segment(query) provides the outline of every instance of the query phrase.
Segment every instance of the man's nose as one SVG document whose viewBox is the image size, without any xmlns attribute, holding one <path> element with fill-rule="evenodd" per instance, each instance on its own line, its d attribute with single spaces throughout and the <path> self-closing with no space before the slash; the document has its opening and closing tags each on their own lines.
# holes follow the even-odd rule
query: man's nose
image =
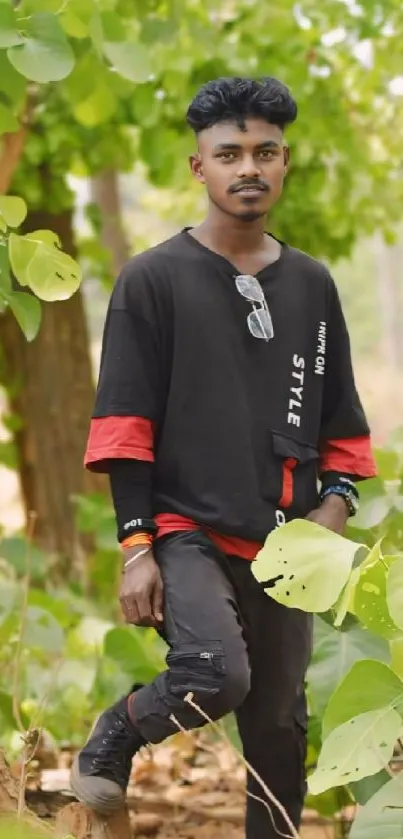
<svg viewBox="0 0 403 839">
<path fill-rule="evenodd" d="M 240 179 L 245 178 L 257 178 L 260 174 L 260 170 L 255 159 L 252 155 L 244 155 L 241 160 L 238 169 L 238 176 Z"/>
</svg>

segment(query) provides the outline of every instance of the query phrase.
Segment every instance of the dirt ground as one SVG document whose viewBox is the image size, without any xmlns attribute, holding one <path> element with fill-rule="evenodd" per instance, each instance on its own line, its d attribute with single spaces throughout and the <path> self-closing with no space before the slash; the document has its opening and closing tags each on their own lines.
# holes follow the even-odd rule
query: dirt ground
<svg viewBox="0 0 403 839">
<path fill-rule="evenodd" d="M 164 744 L 144 750 L 135 760 L 128 792 L 128 806 L 133 835 L 137 839 L 152 837 L 156 839 L 244 839 L 245 782 L 245 769 L 237 752 L 229 743 L 213 740 L 207 731 L 195 733 L 180 733 Z M 52 791 L 69 790 L 69 771 L 72 755 L 66 751 L 58 758 L 57 767 L 41 771 L 30 787 L 43 794 L 51 796 Z M 308 810 L 304 815 L 304 823 L 300 834 L 302 839 L 333 839 L 334 833 L 332 826 L 324 823 L 316 813 Z M 35 807 L 39 815 L 47 815 L 42 812 Z M 267 813 L 268 825 L 271 818 Z M 19 770 L 14 766 L 14 774 Z"/>
</svg>

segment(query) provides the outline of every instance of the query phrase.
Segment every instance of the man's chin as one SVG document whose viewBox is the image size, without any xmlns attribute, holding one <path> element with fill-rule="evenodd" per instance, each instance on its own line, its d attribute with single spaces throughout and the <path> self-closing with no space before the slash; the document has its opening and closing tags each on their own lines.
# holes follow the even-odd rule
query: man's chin
<svg viewBox="0 0 403 839">
<path fill-rule="evenodd" d="M 240 212 L 236 214 L 236 218 L 237 218 L 241 221 L 248 222 L 252 222 L 256 221 L 265 217 L 267 213 L 266 211 L 264 212 L 256 210 L 248 209 L 250 210 L 245 210 Z"/>
</svg>

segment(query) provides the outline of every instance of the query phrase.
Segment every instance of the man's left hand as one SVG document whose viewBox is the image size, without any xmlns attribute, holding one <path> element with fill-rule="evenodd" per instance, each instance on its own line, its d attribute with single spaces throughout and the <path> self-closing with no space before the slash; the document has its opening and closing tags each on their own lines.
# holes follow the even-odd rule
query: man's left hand
<svg viewBox="0 0 403 839">
<path fill-rule="evenodd" d="M 343 535 L 348 518 L 348 512 L 346 504 L 343 498 L 338 495 L 334 494 L 326 497 L 320 507 L 314 510 L 306 516 L 307 519 L 341 535 Z"/>
</svg>

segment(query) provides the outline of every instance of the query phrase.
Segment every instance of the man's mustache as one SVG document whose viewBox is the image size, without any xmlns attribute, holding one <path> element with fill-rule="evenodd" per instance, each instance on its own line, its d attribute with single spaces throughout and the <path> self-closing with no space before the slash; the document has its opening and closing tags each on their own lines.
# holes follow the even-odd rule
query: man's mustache
<svg viewBox="0 0 403 839">
<path fill-rule="evenodd" d="M 270 185 L 260 180 L 256 181 L 257 180 L 245 180 L 233 185 L 229 189 L 229 193 L 234 193 L 246 188 L 251 188 L 258 189 L 262 191 L 270 191 Z"/>
</svg>

